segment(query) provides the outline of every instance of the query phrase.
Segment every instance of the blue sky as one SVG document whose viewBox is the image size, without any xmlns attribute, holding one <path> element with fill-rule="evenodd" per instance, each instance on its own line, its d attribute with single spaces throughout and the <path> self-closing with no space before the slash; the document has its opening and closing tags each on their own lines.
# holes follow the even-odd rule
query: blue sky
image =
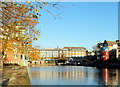
<svg viewBox="0 0 120 87">
<path fill-rule="evenodd" d="M 101 42 L 105 40 L 107 40 L 114 41 L 118 39 L 118 3 L 116 2 L 61 2 L 60 4 L 66 7 L 65 8 L 61 7 L 59 8 L 62 10 L 56 10 L 53 8 L 46 8 L 55 14 L 59 13 L 59 12 L 63 11 L 64 12 L 60 15 L 61 19 L 58 18 L 56 19 L 50 14 L 45 11 L 40 12 L 44 15 L 40 18 L 39 17 L 39 21 L 40 23 L 36 26 L 41 32 L 41 37 L 38 41 L 34 42 L 34 45 L 38 45 L 42 48 L 54 48 L 58 46 L 58 47 L 62 48 L 66 46 L 75 47 L 85 47 L 89 50 L 92 50 L 92 47 L 98 43 L 99 41 Z"/>
</svg>

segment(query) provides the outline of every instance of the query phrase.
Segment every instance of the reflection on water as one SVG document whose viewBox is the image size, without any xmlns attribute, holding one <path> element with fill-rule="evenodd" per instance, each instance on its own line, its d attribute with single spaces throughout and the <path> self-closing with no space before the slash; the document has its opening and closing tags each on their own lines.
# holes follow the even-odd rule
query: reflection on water
<svg viewBox="0 0 120 87">
<path fill-rule="evenodd" d="M 108 85 L 119 85 L 120 83 L 120 77 L 119 79 L 120 75 L 120 70 L 114 69 L 103 69 L 103 74 L 104 82 Z"/>
<path fill-rule="evenodd" d="M 74 66 L 47 66 L 43 67 L 30 67 L 28 68 L 31 82 L 32 85 L 119 85 L 120 83 L 119 76 L 120 78 L 120 70 L 114 69 L 98 69 L 90 67 Z"/>
</svg>

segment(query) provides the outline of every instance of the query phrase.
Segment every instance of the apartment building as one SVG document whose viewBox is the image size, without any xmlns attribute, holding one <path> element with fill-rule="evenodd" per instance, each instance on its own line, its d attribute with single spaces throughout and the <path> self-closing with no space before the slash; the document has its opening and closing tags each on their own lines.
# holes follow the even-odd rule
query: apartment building
<svg viewBox="0 0 120 87">
<path fill-rule="evenodd" d="M 52 59 L 59 59 L 57 58 L 61 59 L 59 58 L 66 59 L 72 57 L 83 57 L 87 55 L 86 51 L 88 50 L 84 47 L 64 47 L 63 49 L 57 48 L 51 48 L 41 49 L 40 52 L 41 59 L 45 60 Z"/>
<path fill-rule="evenodd" d="M 86 51 L 88 50 L 84 47 L 64 47 L 63 49 L 63 53 L 64 57 L 68 57 L 66 58 L 71 57 L 83 57 L 87 55 Z"/>
<path fill-rule="evenodd" d="M 59 57 L 59 48 L 44 48 L 46 49 L 41 49 L 40 51 L 40 55 L 42 60 L 48 60 L 55 59 Z"/>
<path fill-rule="evenodd" d="M 117 55 L 116 52 L 118 48 L 118 45 L 116 41 L 106 41 L 106 40 L 102 43 L 98 43 L 97 46 L 97 51 L 96 49 L 97 53 L 96 56 L 97 54 L 97 59 L 103 58 L 105 60 L 112 58 L 116 58 Z"/>
<path fill-rule="evenodd" d="M 120 40 L 115 41 L 117 42 L 117 47 L 118 45 L 116 53 L 117 58 L 119 58 L 120 60 Z"/>
</svg>

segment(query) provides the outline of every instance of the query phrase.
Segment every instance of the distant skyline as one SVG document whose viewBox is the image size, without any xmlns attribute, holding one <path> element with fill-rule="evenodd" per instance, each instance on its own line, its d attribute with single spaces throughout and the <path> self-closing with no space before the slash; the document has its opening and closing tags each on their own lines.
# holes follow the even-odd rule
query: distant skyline
<svg viewBox="0 0 120 87">
<path fill-rule="evenodd" d="M 37 41 L 34 42 L 35 45 L 39 45 L 42 48 L 54 48 L 58 46 L 59 48 L 68 47 L 85 47 L 89 50 L 92 50 L 92 47 L 98 43 L 100 40 L 101 42 L 105 40 L 114 41 L 118 39 L 118 3 L 116 2 L 60 2 L 61 5 L 65 6 L 65 8 L 61 7 L 61 11 L 59 11 L 48 8 L 47 9 L 54 13 L 57 13 L 62 11 L 64 12 L 60 15 L 61 19 L 54 19 L 54 17 L 50 14 L 44 11 L 42 11 L 42 15 L 43 15 L 39 20 L 40 23 L 35 27 L 38 29 L 40 29 L 41 33 L 41 38 Z"/>
</svg>

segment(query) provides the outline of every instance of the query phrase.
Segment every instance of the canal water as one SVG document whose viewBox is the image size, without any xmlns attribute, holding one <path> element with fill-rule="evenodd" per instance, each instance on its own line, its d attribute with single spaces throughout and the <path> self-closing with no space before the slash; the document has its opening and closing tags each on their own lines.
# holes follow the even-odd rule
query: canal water
<svg viewBox="0 0 120 87">
<path fill-rule="evenodd" d="M 31 84 L 34 85 L 97 85 L 95 86 L 104 85 L 120 85 L 120 70 L 116 69 L 99 69 L 92 67 L 76 66 L 42 66 L 40 67 L 29 67 L 28 70 L 30 78 Z"/>
</svg>

